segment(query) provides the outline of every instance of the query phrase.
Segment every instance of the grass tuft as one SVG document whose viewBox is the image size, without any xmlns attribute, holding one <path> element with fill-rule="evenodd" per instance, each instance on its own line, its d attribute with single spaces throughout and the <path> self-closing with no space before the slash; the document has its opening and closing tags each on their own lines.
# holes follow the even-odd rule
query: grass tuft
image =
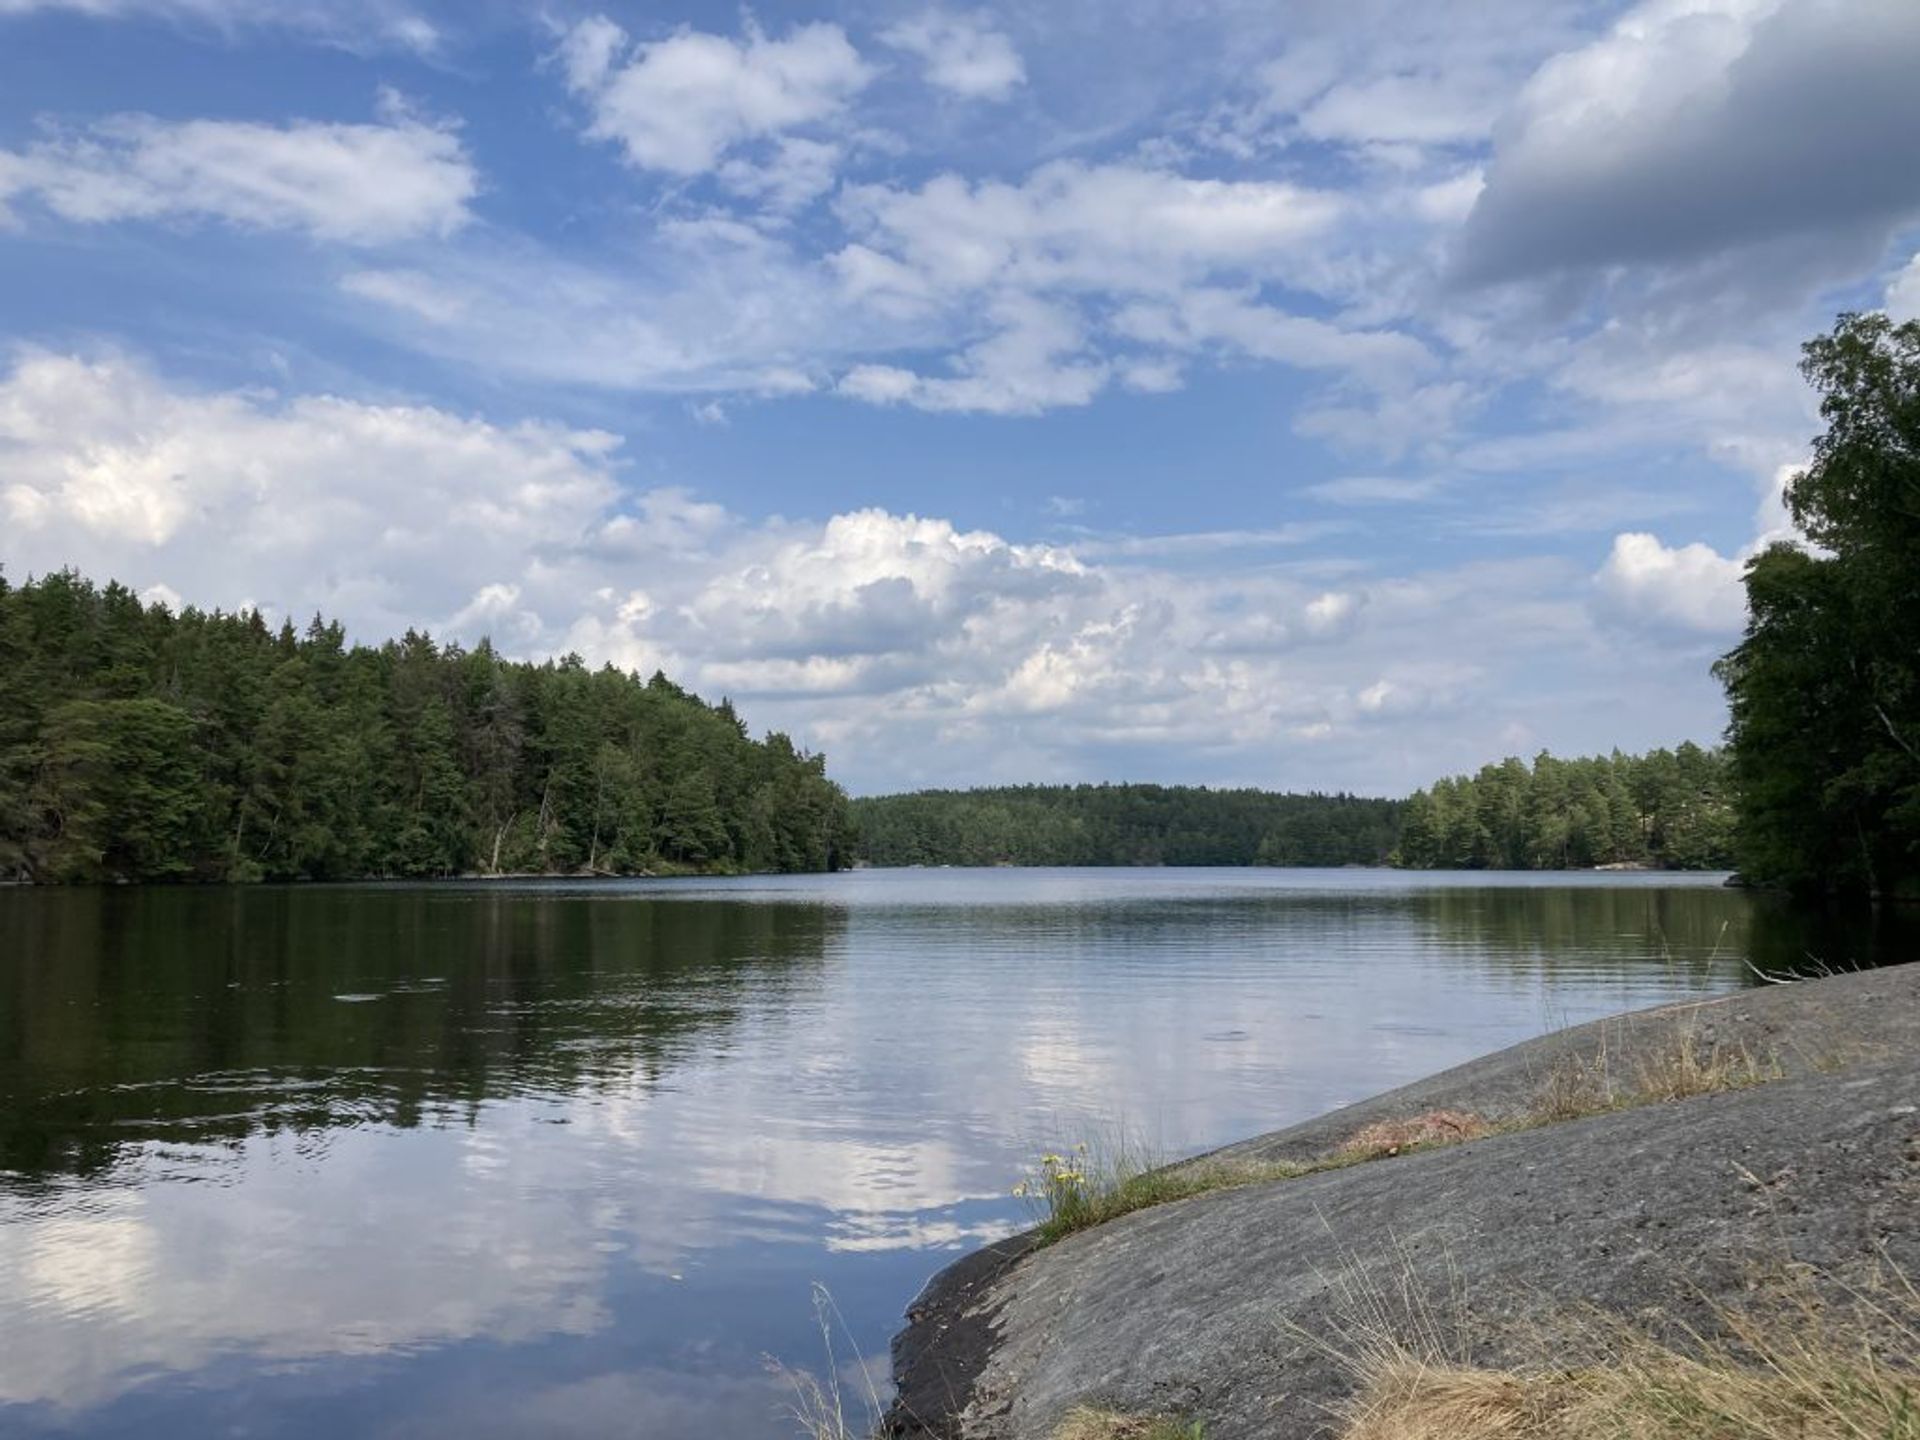
<svg viewBox="0 0 1920 1440">
<path fill-rule="evenodd" d="M 1083 1143 L 1068 1154 L 1043 1154 L 1036 1169 L 1013 1192 L 1034 1206 L 1040 1243 L 1047 1244 L 1142 1209 L 1217 1191 L 1305 1174 L 1308 1167 L 1287 1163 L 1249 1163 L 1204 1161 L 1169 1167 L 1138 1147 L 1122 1142 L 1096 1151 Z"/>
</svg>

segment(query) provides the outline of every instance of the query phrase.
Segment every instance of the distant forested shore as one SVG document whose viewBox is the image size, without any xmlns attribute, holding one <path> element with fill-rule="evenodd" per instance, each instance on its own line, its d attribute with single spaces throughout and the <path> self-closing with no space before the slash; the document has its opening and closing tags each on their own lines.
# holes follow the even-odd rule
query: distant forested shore
<svg viewBox="0 0 1920 1440">
<path fill-rule="evenodd" d="M 1419 869 L 1566 869 L 1604 866 L 1705 870 L 1729 867 L 1734 816 L 1727 761 L 1720 753 L 1686 743 L 1676 749 L 1563 761 L 1543 752 L 1532 764 L 1517 758 L 1438 782 L 1405 800 L 1247 789 L 1121 784 L 937 790 L 855 799 L 851 807 L 859 860 L 877 866 L 946 865 L 1396 866 Z"/>
<path fill-rule="evenodd" d="M 484 642 L 470 650 L 416 633 L 375 646 L 348 644 L 338 623 L 270 626 L 258 612 L 220 613 L 145 604 L 127 588 L 62 571 L 14 586 L 0 575 L 0 877 L 52 882 L 330 879 L 518 873 L 544 874 L 830 870 L 851 862 L 846 800 L 823 762 L 776 733 L 756 742 L 728 702 L 710 705 L 666 679 L 586 667 L 576 656 L 540 664 L 505 661 Z"/>
<path fill-rule="evenodd" d="M 859 859 L 873 865 L 1131 866 L 1372 865 L 1384 864 L 1396 841 L 1400 802 L 1348 796 L 1143 784 L 1087 784 L 926 791 L 853 800 L 851 807 Z"/>
</svg>

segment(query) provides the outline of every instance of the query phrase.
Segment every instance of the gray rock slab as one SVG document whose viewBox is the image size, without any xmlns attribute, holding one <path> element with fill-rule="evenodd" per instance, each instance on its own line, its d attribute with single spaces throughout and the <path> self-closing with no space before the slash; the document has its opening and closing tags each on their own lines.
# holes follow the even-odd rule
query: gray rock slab
<svg viewBox="0 0 1920 1440">
<path fill-rule="evenodd" d="M 1200 1418 L 1210 1440 L 1329 1435 L 1352 1376 L 1339 1357 L 1366 1327 L 1436 1331 L 1450 1353 L 1484 1362 L 1519 1358 L 1571 1313 L 1595 1307 L 1654 1326 L 1713 1326 L 1715 1306 L 1740 1296 L 1759 1273 L 1788 1259 L 1841 1279 L 1885 1260 L 1920 1274 L 1920 965 L 1741 993 L 1701 1005 L 1666 1007 L 1549 1036 L 1208 1158 L 1307 1160 L 1333 1151 L 1362 1124 L 1446 1107 L 1503 1119 L 1531 1106 L 1545 1074 L 1569 1055 L 1629 1065 L 1681 1036 L 1774 1058 L 1786 1077 L 1747 1089 L 1622 1111 L 1154 1207 L 1039 1250 L 1016 1241 L 962 1261 L 929 1286 L 895 1352 L 902 1399 L 891 1433 L 1011 1440 L 1044 1440 L 1067 1409 L 1087 1403 Z"/>
</svg>

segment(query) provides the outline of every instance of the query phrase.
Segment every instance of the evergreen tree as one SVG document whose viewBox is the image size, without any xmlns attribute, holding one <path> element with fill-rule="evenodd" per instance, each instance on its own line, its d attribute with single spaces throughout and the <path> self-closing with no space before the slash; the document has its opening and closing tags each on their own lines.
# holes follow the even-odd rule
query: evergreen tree
<svg viewBox="0 0 1920 1440">
<path fill-rule="evenodd" d="M 1884 314 L 1849 314 L 1805 347 L 1802 371 L 1819 394 L 1826 431 L 1814 441 L 1812 461 L 1786 488 L 1788 510 L 1819 552 L 1777 543 L 1750 562 L 1746 577 L 1749 618 L 1743 641 L 1719 664 L 1732 711 L 1729 738 L 1738 798 L 1737 858 L 1748 879 L 1802 890 L 1920 896 L 1920 552 L 1920 321 L 1896 325 Z"/>
</svg>

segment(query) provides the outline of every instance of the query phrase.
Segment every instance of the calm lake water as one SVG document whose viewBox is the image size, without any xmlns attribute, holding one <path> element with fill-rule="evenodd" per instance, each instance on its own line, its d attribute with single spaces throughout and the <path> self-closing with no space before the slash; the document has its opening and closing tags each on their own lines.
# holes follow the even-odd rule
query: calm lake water
<svg viewBox="0 0 1920 1440">
<path fill-rule="evenodd" d="M 825 1284 L 842 1316 L 837 1358 L 882 1357 L 905 1304 L 934 1269 L 1025 1218 L 1008 1190 L 1037 1152 L 1121 1129 L 1169 1157 L 1282 1125 L 1566 1022 L 1753 982 L 1746 964 L 1863 963 L 1888 937 L 1824 931 L 1706 877 L 1414 875 L 1359 871 L 901 871 L 742 881 L 0 892 L 0 1434 L 168 1437 L 791 1437 L 786 1387 L 766 1363 L 827 1370 L 809 1287 Z"/>
</svg>

